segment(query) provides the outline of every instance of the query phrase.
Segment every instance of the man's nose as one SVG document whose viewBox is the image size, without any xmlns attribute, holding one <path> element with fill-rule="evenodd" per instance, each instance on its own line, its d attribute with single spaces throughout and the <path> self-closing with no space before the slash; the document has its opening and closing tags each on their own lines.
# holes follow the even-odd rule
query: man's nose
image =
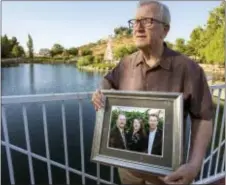
<svg viewBox="0 0 226 185">
<path fill-rule="evenodd" d="M 135 33 L 144 33 L 145 32 L 145 28 L 144 30 L 140 25 L 137 29 L 136 27 Z"/>
</svg>

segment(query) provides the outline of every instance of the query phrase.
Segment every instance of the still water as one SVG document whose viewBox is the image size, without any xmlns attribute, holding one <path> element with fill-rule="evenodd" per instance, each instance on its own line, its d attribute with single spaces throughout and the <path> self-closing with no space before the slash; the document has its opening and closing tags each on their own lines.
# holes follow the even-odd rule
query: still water
<svg viewBox="0 0 226 185">
<path fill-rule="evenodd" d="M 41 94 L 58 93 L 94 91 L 99 84 L 104 73 L 90 72 L 79 71 L 75 66 L 62 64 L 53 65 L 33 64 L 22 64 L 16 67 L 2 68 L 2 96 L 15 95 Z M 69 166 L 81 171 L 80 141 L 78 101 L 65 101 L 66 123 L 66 127 L 68 143 L 68 148 Z M 61 105 L 59 102 L 46 103 L 49 138 L 50 155 L 52 160 L 65 165 L 63 138 L 62 128 Z M 28 119 L 28 124 L 30 136 L 31 148 L 32 152 L 45 157 L 45 144 L 43 127 L 42 108 L 42 103 L 30 103 L 26 104 Z M 7 123 L 8 127 L 10 143 L 19 147 L 26 149 L 26 142 L 23 122 L 22 105 L 8 105 L 6 108 Z M 85 165 L 85 171 L 90 174 L 96 176 L 96 165 L 90 162 L 90 156 L 93 136 L 95 112 L 89 100 L 83 102 L 84 135 Z M 26 155 L 20 153 L 12 150 L 12 154 L 15 177 L 16 184 L 30 184 L 28 161 Z M 48 184 L 47 164 L 33 158 L 33 164 L 36 184 Z M 52 176 L 54 184 L 66 184 L 66 179 L 65 170 L 52 166 Z M 5 149 L 2 145 L 2 184 L 10 184 Z M 110 172 L 109 167 L 101 166 L 101 178 L 110 180 Z M 81 178 L 77 175 L 70 173 L 70 180 L 71 184 L 81 184 Z M 86 184 L 96 184 L 96 182 L 86 178 Z M 116 174 L 116 183 L 118 183 L 117 176 Z M 2 140 L 4 140 L 3 133 Z"/>
<path fill-rule="evenodd" d="M 16 67 L 2 68 L 2 95 L 15 95 L 38 94 L 55 93 L 76 92 L 80 92 L 93 91 L 98 85 L 103 74 L 103 73 L 90 72 L 86 72 L 78 70 L 75 66 L 71 65 L 59 64 L 55 65 L 49 64 L 22 64 Z"/>
</svg>

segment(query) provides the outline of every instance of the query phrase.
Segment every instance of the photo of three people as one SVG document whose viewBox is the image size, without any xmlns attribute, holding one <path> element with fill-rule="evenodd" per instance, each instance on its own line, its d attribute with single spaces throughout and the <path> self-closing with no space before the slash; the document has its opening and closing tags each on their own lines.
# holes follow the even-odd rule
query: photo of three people
<svg viewBox="0 0 226 185">
<path fill-rule="evenodd" d="M 153 155 L 162 156 L 163 150 L 162 152 L 163 144 L 163 129 L 165 117 L 165 113 L 164 109 L 150 109 L 146 108 L 126 107 L 119 107 L 113 106 L 111 114 L 111 127 L 109 135 L 108 146 L 109 147 L 117 149 L 126 150 L 137 152 L 145 153 L 149 155 Z"/>
</svg>

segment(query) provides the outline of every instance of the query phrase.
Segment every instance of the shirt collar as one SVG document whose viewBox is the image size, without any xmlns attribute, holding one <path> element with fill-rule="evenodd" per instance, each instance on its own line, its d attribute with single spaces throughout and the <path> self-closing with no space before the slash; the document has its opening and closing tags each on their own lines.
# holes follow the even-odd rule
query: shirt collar
<svg viewBox="0 0 226 185">
<path fill-rule="evenodd" d="M 157 130 L 157 128 L 151 132 L 149 131 L 150 134 L 155 134 Z"/>
<path fill-rule="evenodd" d="M 124 129 L 120 128 L 119 126 L 118 128 L 121 134 L 122 133 L 124 132 Z"/>
<path fill-rule="evenodd" d="M 164 43 L 164 48 L 162 56 L 159 62 L 159 65 L 163 68 L 167 70 L 170 70 L 171 69 L 172 57 L 171 59 L 172 54 L 172 50 L 171 50 L 168 48 L 166 43 L 164 41 L 163 45 Z M 135 66 L 137 66 L 142 63 L 144 63 L 144 59 L 143 55 L 141 51 L 138 51 L 138 53 L 136 57 L 135 58 Z"/>
</svg>

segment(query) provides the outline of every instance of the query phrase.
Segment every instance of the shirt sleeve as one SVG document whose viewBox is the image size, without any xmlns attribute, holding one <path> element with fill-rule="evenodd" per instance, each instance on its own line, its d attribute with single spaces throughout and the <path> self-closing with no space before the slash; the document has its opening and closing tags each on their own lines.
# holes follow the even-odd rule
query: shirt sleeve
<svg viewBox="0 0 226 185">
<path fill-rule="evenodd" d="M 122 64 L 121 60 L 114 68 L 105 75 L 104 76 L 103 80 L 102 78 L 101 87 L 103 89 L 110 89 L 112 88 L 117 90 L 118 88 L 119 90 L 119 86 L 120 72 Z"/>
<path fill-rule="evenodd" d="M 207 82 L 206 76 L 203 69 L 197 64 L 195 64 L 193 69 L 190 73 L 186 74 L 189 75 L 190 83 L 188 87 L 190 90 L 189 112 L 191 117 L 191 118 L 205 120 L 209 120 L 213 119 L 214 113 L 214 108 L 213 104 L 212 97 L 209 86 Z"/>
</svg>

